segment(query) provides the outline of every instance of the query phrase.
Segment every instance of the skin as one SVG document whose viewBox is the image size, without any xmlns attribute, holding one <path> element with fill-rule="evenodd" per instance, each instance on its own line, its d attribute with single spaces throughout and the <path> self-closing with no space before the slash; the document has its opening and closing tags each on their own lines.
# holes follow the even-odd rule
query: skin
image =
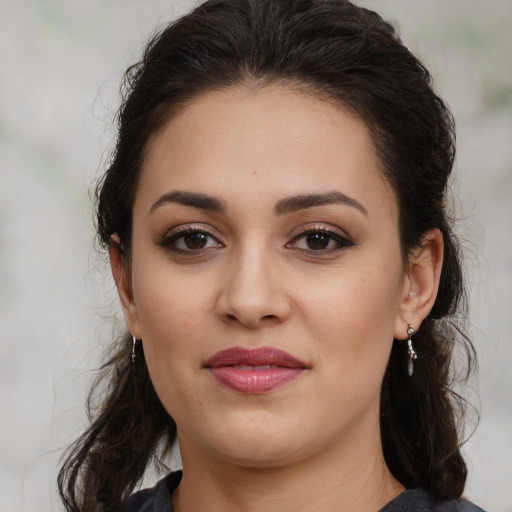
<svg viewBox="0 0 512 512">
<path fill-rule="evenodd" d="M 111 245 L 112 267 L 129 331 L 142 341 L 151 379 L 164 406 L 176 422 L 185 475 L 172 500 L 177 512 L 236 510 L 317 510 L 376 511 L 404 489 L 386 468 L 380 443 L 379 414 L 380 388 L 394 338 L 405 339 L 408 322 L 417 330 L 435 301 L 442 262 L 442 238 L 437 229 L 425 234 L 425 242 L 409 256 L 409 263 L 404 267 L 399 244 L 398 207 L 394 193 L 383 177 L 368 129 L 359 118 L 317 98 L 282 86 L 234 88 L 206 93 L 186 106 L 150 139 L 133 208 L 133 242 L 130 261 L 124 261 L 115 236 Z M 203 365 L 215 352 L 232 347 L 273 347 L 288 352 L 308 367 L 300 377 L 267 393 L 252 395 L 236 392 L 219 384 Z M 293 196 L 332 193 L 342 193 L 350 200 L 317 205 L 299 205 L 276 213 L 276 205 Z M 168 201 L 161 197 L 177 191 L 213 196 L 224 211 L 182 204 L 183 195 Z M 197 238 L 182 237 L 181 228 L 195 229 Z M 204 247 L 196 248 L 198 229 L 202 234 Z"/>
</svg>

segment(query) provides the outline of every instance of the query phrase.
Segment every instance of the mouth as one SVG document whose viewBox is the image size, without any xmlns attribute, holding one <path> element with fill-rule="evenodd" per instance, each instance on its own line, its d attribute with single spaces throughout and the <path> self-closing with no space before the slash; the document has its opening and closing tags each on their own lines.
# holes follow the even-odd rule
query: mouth
<svg viewBox="0 0 512 512">
<path fill-rule="evenodd" d="M 306 364 L 284 351 L 268 347 L 262 347 L 251 349 L 234 347 L 214 354 L 205 364 L 205 368 L 209 370 L 215 379 L 222 385 L 240 393 L 251 394 L 262 394 L 284 385 L 300 377 L 308 368 Z"/>
</svg>

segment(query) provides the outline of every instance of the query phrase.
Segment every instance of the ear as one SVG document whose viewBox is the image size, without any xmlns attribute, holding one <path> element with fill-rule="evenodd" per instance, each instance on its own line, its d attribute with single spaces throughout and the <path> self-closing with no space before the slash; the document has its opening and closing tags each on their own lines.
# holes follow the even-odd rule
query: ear
<svg viewBox="0 0 512 512">
<path fill-rule="evenodd" d="M 114 233 L 111 237 L 109 249 L 109 253 L 112 273 L 117 289 L 126 324 L 130 333 L 138 339 L 141 339 L 141 335 L 136 306 L 133 293 L 129 270 L 126 265 L 122 252 L 120 240 L 118 235 Z"/>
<path fill-rule="evenodd" d="M 443 236 L 439 229 L 432 229 L 424 234 L 420 246 L 411 251 L 408 260 L 408 266 L 404 280 L 399 310 L 397 315 L 394 332 L 394 338 L 399 339 L 407 339 L 407 328 L 410 323 L 416 332 L 433 307 L 437 296 L 443 261 L 443 251 L 444 247 Z"/>
</svg>

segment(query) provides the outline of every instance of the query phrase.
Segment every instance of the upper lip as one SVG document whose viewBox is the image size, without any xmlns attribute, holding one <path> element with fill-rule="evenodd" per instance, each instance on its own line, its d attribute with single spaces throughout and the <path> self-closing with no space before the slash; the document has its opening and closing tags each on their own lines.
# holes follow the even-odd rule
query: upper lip
<svg viewBox="0 0 512 512">
<path fill-rule="evenodd" d="M 214 368 L 237 365 L 258 366 L 277 366 L 291 368 L 307 368 L 307 365 L 290 354 L 281 350 L 270 347 L 245 348 L 241 347 L 233 347 L 216 353 L 206 361 L 205 367 Z"/>
</svg>

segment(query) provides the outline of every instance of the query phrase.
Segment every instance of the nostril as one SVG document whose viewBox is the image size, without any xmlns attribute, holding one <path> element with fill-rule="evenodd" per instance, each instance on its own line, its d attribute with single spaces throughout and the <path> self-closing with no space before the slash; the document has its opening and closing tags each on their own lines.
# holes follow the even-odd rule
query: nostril
<svg viewBox="0 0 512 512">
<path fill-rule="evenodd" d="M 248 321 L 247 319 L 243 320 L 242 318 L 242 323 L 251 323 L 258 324 L 262 322 L 264 322 L 273 321 L 277 319 L 277 315 L 264 315 L 258 319 L 254 317 L 253 321 Z M 233 314 L 229 313 L 224 316 L 227 321 L 234 322 L 232 321 L 237 322 L 241 321 L 241 317 L 239 317 L 235 314 Z"/>
</svg>

